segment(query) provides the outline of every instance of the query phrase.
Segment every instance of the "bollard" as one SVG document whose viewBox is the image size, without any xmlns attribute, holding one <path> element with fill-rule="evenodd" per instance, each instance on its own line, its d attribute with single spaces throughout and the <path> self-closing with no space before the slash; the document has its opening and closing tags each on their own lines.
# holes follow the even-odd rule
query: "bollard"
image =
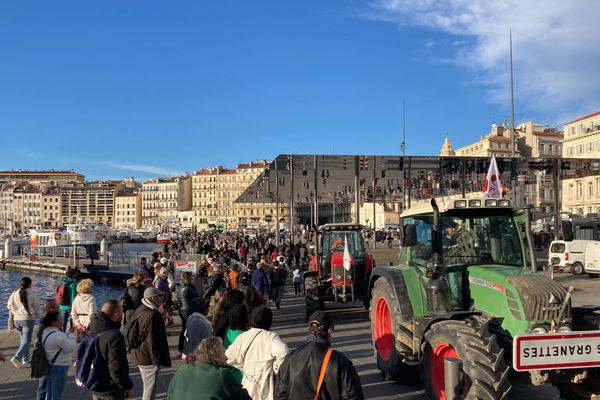
<svg viewBox="0 0 600 400">
<path fill-rule="evenodd" d="M 462 398 L 460 392 L 460 371 L 462 367 L 462 361 L 458 359 L 454 358 L 444 358 L 444 369 L 445 391 L 445 398 L 448 400 L 461 400 Z"/>
</svg>

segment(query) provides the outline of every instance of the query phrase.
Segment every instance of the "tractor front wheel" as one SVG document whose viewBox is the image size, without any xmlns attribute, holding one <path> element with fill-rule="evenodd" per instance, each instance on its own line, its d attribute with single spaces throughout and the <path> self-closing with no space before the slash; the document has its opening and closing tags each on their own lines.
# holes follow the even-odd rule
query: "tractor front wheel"
<svg viewBox="0 0 600 400">
<path fill-rule="evenodd" d="M 371 297 L 370 314 L 372 338 L 377 360 L 377 365 L 386 380 L 394 380 L 405 383 L 413 383 L 419 380 L 418 367 L 410 366 L 403 362 L 403 356 L 398 348 L 407 355 L 412 354 L 412 348 L 408 346 L 412 341 L 412 333 L 405 327 L 406 323 L 402 321 L 398 303 L 391 286 L 383 277 L 375 282 Z"/>
<path fill-rule="evenodd" d="M 511 386 L 508 380 L 509 369 L 504 360 L 504 352 L 497 344 L 495 335 L 489 333 L 486 325 L 477 328 L 469 325 L 463 321 L 448 320 L 433 324 L 429 331 L 425 335 L 425 341 L 423 345 L 423 351 L 422 372 L 427 392 L 430 397 L 442 400 L 446 399 L 444 373 L 444 358 L 454 358 L 462 360 L 462 369 L 459 375 L 459 390 L 461 398 L 470 400 L 479 399 L 499 400 L 506 398 Z"/>
</svg>

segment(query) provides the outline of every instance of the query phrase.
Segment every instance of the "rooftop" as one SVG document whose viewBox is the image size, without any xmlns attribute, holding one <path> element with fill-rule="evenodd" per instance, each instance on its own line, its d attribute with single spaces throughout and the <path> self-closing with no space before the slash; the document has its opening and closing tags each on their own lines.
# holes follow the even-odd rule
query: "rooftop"
<svg viewBox="0 0 600 400">
<path fill-rule="evenodd" d="M 585 116 L 579 118 L 565 123 L 565 125 L 570 124 L 583 120 L 597 116 L 600 116 L 600 111 L 596 111 L 598 112 L 595 112 Z"/>
</svg>

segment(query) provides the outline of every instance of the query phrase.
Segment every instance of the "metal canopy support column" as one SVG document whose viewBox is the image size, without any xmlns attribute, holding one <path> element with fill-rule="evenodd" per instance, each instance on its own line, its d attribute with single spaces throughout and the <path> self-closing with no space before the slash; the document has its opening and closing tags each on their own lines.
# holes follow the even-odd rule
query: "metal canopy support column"
<svg viewBox="0 0 600 400">
<path fill-rule="evenodd" d="M 375 233 L 376 229 L 376 207 L 375 209 L 376 201 L 376 178 L 377 180 L 376 171 L 376 157 L 377 156 L 373 155 L 373 163 L 372 186 L 372 203 L 373 211 L 372 209 L 373 225 L 373 230 Z M 373 240 L 373 247 L 375 250 L 377 241 L 375 235 L 375 240 Z"/>
<path fill-rule="evenodd" d="M 289 158 L 290 182 L 290 201 L 289 205 L 290 225 L 290 238 L 294 244 L 294 217 L 295 219 L 294 212 L 294 178 L 293 159 L 293 155 L 290 155 Z"/>
<path fill-rule="evenodd" d="M 275 192 L 276 200 L 276 233 L 275 244 L 278 248 L 279 246 L 279 239 L 280 235 L 279 226 L 280 223 L 279 218 L 280 220 L 279 213 L 279 175 L 278 160 L 276 157 L 275 161 L 275 165 L 276 185 L 276 194 Z"/>
<path fill-rule="evenodd" d="M 318 189 L 318 162 L 317 155 L 314 155 L 314 180 L 313 184 L 314 188 L 314 203 L 315 207 L 314 216 L 314 229 L 317 230 L 319 225 L 319 212 Z"/>
<path fill-rule="evenodd" d="M 360 191 L 359 184 L 360 186 L 359 169 L 359 156 L 355 156 L 355 163 L 354 180 L 355 202 L 355 224 L 360 224 Z"/>
<path fill-rule="evenodd" d="M 559 181 L 559 176 L 560 176 L 559 172 L 560 164 L 558 158 L 553 160 L 553 180 L 554 194 L 553 198 L 554 202 L 554 240 L 559 239 L 560 208 L 560 201 L 559 192 L 560 188 Z"/>
</svg>

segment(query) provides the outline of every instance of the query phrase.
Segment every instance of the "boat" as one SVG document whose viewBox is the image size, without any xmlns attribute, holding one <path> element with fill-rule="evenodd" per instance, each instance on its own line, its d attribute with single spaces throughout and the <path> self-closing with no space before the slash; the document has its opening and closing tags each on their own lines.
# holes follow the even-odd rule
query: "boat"
<svg viewBox="0 0 600 400">
<path fill-rule="evenodd" d="M 156 242 L 160 244 L 166 244 L 170 243 L 172 238 L 172 234 L 170 233 L 162 233 L 157 236 Z"/>
</svg>

